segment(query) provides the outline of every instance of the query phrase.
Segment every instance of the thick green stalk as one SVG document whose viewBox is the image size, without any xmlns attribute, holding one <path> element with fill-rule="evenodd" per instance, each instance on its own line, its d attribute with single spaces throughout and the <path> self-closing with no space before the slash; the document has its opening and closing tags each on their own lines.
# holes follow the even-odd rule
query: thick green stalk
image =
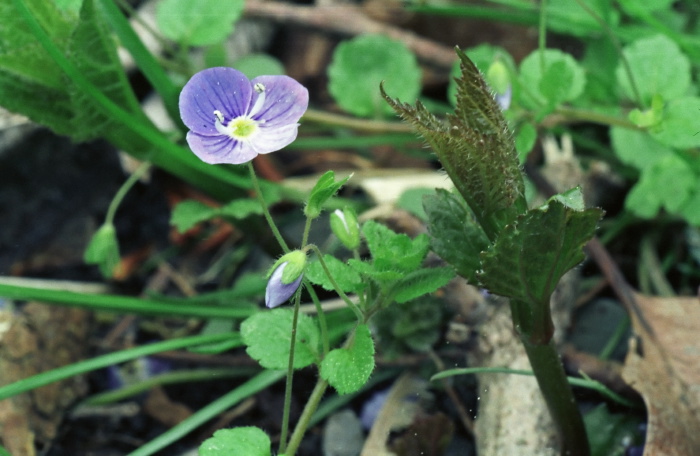
<svg viewBox="0 0 700 456">
<path fill-rule="evenodd" d="M 560 446 L 560 455 L 565 456 L 590 456 L 590 451 L 587 436 L 582 417 L 576 403 L 561 362 L 560 358 L 553 341 L 542 344 L 533 344 L 524 336 L 522 341 L 541 391 L 543 395 L 559 438 Z"/>
</svg>

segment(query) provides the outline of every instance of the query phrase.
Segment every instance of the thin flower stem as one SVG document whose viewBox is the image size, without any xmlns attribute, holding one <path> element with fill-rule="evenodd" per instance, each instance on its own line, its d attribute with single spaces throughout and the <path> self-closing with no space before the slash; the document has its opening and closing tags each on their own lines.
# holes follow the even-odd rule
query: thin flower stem
<svg viewBox="0 0 700 456">
<path fill-rule="evenodd" d="M 352 302 L 342 289 L 340 288 L 327 266 L 320 251 L 317 246 L 311 244 L 307 247 L 312 249 L 316 253 L 320 263 L 336 292 L 351 309 L 352 309 L 359 321 L 364 322 L 364 316 L 361 310 L 356 304 Z"/>
<path fill-rule="evenodd" d="M 356 130 L 371 133 L 412 133 L 411 126 L 404 123 L 362 119 L 308 108 L 301 120 L 327 125 L 350 128 Z"/>
<path fill-rule="evenodd" d="M 325 317 L 325 313 L 318 297 L 311 283 L 308 279 L 304 279 L 303 283 L 313 302 L 316 308 L 319 324 L 323 346 L 324 356 L 330 351 L 330 341 L 329 339 L 327 325 Z"/>
<path fill-rule="evenodd" d="M 311 224 L 313 220 L 312 218 L 308 217 L 307 216 L 306 220 L 302 238 L 302 242 L 301 244 L 303 249 L 306 245 L 307 245 L 310 231 Z"/>
<path fill-rule="evenodd" d="M 252 162 L 248 162 L 248 167 L 250 172 L 253 188 L 260 203 L 266 220 L 276 239 L 285 253 L 289 253 L 290 250 L 275 223 L 264 200 L 258 180 Z"/>
<path fill-rule="evenodd" d="M 624 118 L 608 115 L 598 112 L 583 109 L 567 107 L 568 106 L 558 106 L 553 115 L 546 119 L 542 122 L 543 126 L 552 126 L 549 121 L 551 117 L 561 116 L 569 120 L 581 121 L 595 123 L 608 126 L 615 126 L 633 130 L 641 130 L 638 126 Z"/>
<path fill-rule="evenodd" d="M 328 382 L 320 378 L 319 379 L 307 402 L 293 433 L 286 450 L 285 456 L 294 456 L 309 425 L 310 421 L 318 406 L 328 386 Z"/>
<path fill-rule="evenodd" d="M 278 453 L 283 454 L 286 449 L 286 443 L 289 425 L 289 418 L 291 406 L 292 391 L 294 368 L 294 358 L 299 311 L 301 294 L 300 287 L 296 292 L 295 297 L 290 346 L 290 351 L 285 388 L 285 392 L 281 430 L 279 449 Z"/>
<path fill-rule="evenodd" d="M 117 210 L 119 206 L 128 192 L 143 175 L 149 170 L 151 165 L 150 162 L 144 162 L 134 171 L 119 189 L 112 200 L 108 209 L 105 219 L 105 224 L 112 224 Z"/>
</svg>

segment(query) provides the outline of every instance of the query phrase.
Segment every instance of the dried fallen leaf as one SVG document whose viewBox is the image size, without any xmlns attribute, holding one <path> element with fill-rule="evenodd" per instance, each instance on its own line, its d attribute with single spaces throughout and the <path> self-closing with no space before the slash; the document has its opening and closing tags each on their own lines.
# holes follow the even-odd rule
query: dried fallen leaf
<svg viewBox="0 0 700 456">
<path fill-rule="evenodd" d="M 670 298 L 652 297 L 635 294 L 635 301 L 642 317 L 632 312 L 632 323 L 636 338 L 632 339 L 622 375 L 625 380 L 643 396 L 648 412 L 648 425 L 644 456 L 679 456 L 700 455 L 700 336 L 700 298 Z"/>
</svg>

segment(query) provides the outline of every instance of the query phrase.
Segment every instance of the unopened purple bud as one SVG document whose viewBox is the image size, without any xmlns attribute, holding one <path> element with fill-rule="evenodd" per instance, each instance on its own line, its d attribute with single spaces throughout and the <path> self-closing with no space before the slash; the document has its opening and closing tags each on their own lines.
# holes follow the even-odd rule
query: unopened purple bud
<svg viewBox="0 0 700 456">
<path fill-rule="evenodd" d="M 293 281 L 287 284 L 283 283 L 283 275 L 285 267 L 288 265 L 288 262 L 284 262 L 277 267 L 270 278 L 267 285 L 265 299 L 267 308 L 274 308 L 286 302 L 297 290 L 303 278 L 303 274 L 301 274 Z"/>
</svg>

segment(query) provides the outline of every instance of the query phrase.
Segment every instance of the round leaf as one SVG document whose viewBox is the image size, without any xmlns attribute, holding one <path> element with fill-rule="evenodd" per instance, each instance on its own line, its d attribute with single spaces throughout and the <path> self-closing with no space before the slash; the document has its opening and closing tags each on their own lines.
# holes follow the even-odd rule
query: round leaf
<svg viewBox="0 0 700 456">
<path fill-rule="evenodd" d="M 233 30 L 233 23 L 237 21 L 243 10 L 244 0 L 162 0 L 158 5 L 156 12 L 156 20 L 159 28 L 166 37 L 172 40 L 185 45 L 199 46 L 212 45 L 225 39 Z"/>
<path fill-rule="evenodd" d="M 652 136 L 658 141 L 665 145 L 676 148 L 684 149 L 698 147 L 700 146 L 700 134 L 697 133 L 700 129 L 700 97 L 685 97 L 669 102 L 664 112 L 662 121 L 659 125 L 651 129 Z"/>
<path fill-rule="evenodd" d="M 667 100 L 679 97 L 687 93 L 691 81 L 690 64 L 688 59 L 681 51 L 675 42 L 663 35 L 656 36 L 639 39 L 624 49 L 623 54 L 627 61 L 643 103 L 650 104 L 653 96 L 658 94 Z M 616 68 L 616 78 L 623 95 L 630 100 L 636 100 L 629 77 L 622 63 Z"/>
<path fill-rule="evenodd" d="M 525 58 L 521 64 L 521 84 L 541 102 L 554 105 L 576 99 L 583 91 L 586 81 L 585 73 L 581 67 L 570 55 L 554 49 L 545 49 L 544 54 L 544 72 L 541 63 L 541 57 L 539 51 L 535 51 Z"/>
<path fill-rule="evenodd" d="M 258 428 L 254 427 L 237 427 L 239 428 L 217 430 L 212 437 L 206 440 L 200 445 L 198 454 L 201 456 L 228 456 L 235 455 L 258 456 L 270 456 L 271 452 L 271 443 L 269 438 L 265 432 Z"/>
<path fill-rule="evenodd" d="M 347 348 L 334 349 L 322 360 L 320 375 L 336 389 L 339 394 L 348 394 L 359 390 L 366 383 L 374 368 L 374 344 L 367 325 L 359 325 L 355 331 L 353 340 Z"/>
<path fill-rule="evenodd" d="M 250 317 L 241 324 L 240 332 L 247 347 L 247 353 L 264 367 L 270 369 L 284 369 L 288 368 L 293 315 L 293 311 L 289 309 L 275 309 L 269 312 L 261 312 Z M 305 314 L 299 314 L 296 343 L 295 347 L 294 368 L 300 369 L 313 363 L 316 359 L 320 338 L 318 329 L 313 319 Z"/>
<path fill-rule="evenodd" d="M 379 84 L 384 81 L 387 92 L 396 97 L 406 100 L 416 99 L 420 93 L 421 83 L 421 72 L 415 57 L 404 44 L 381 35 L 364 35 L 339 44 L 334 53 L 332 61 L 328 69 L 329 83 L 329 91 L 338 104 L 345 110 L 355 115 L 368 117 L 393 114 L 393 109 L 380 97 Z"/>
</svg>

